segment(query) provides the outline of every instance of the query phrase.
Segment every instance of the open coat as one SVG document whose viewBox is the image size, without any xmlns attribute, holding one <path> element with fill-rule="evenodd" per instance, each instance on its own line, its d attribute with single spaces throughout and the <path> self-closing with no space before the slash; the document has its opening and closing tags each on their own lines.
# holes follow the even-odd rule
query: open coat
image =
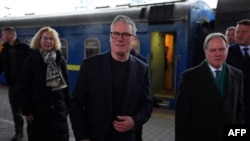
<svg viewBox="0 0 250 141">
<path fill-rule="evenodd" d="M 244 124 L 244 114 L 243 89 L 243 77 L 242 72 L 235 68 L 228 65 L 226 70 L 227 72 L 226 78 L 227 80 L 225 88 L 225 93 L 224 97 L 221 96 L 217 87 L 213 79 L 214 79 L 206 63 L 202 62 L 201 64 L 196 67 L 186 71 L 182 74 L 182 78 L 180 84 L 177 96 L 176 111 L 176 141 L 222 141 L 223 135 L 223 126 L 225 125 Z"/>
<path fill-rule="evenodd" d="M 112 125 L 112 90 L 111 57 L 110 51 L 107 53 L 103 54 L 92 57 L 89 59 L 84 60 L 81 66 L 73 97 L 70 115 L 73 129 L 76 140 L 77 141 L 88 138 L 92 141 L 104 141 L 107 136 L 109 130 Z M 135 123 L 135 127 L 134 131 L 130 131 L 124 134 L 123 141 L 134 141 L 135 135 L 135 131 L 150 118 L 152 110 L 152 100 L 150 91 L 149 70 L 148 65 L 147 65 L 135 57 L 131 55 L 129 61 L 128 83 L 126 87 L 125 97 L 122 110 L 122 115 L 126 115 L 132 117 Z"/>
</svg>

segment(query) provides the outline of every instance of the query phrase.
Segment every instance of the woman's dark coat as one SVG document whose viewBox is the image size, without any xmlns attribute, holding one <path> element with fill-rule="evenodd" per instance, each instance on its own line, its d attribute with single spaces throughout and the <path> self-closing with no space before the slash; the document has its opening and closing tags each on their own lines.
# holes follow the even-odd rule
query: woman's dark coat
<svg viewBox="0 0 250 141">
<path fill-rule="evenodd" d="M 29 141 L 68 141 L 69 137 L 69 130 L 67 121 L 68 111 L 70 99 L 69 87 L 59 90 L 52 92 L 50 87 L 46 87 L 46 72 L 47 64 L 43 62 L 43 59 L 38 50 L 33 50 L 24 63 L 24 64 L 21 76 L 21 82 L 22 104 L 22 112 L 24 116 L 28 115 L 33 114 L 34 118 L 34 122 L 32 124 L 28 124 L 28 135 Z M 57 56 L 56 61 L 57 65 L 61 68 L 63 77 L 68 85 L 68 76 L 65 61 L 61 56 L 61 52 L 57 51 Z"/>
</svg>

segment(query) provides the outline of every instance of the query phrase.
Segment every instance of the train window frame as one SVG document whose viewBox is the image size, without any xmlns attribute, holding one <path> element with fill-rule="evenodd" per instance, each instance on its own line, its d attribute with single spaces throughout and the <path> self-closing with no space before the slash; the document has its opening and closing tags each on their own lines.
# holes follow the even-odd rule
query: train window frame
<svg viewBox="0 0 250 141">
<path fill-rule="evenodd" d="M 90 57 L 91 56 L 98 54 L 100 54 L 101 48 L 101 43 L 99 39 L 97 38 L 87 38 L 86 40 L 85 38 L 84 45 L 84 57 L 85 59 Z M 96 51 L 95 50 L 97 49 L 97 53 L 93 54 L 93 51 L 92 54 L 88 55 L 87 52 L 87 50 L 93 50 L 93 48 L 95 53 Z M 89 43 L 87 42 L 91 41 L 90 44 L 90 45 L 88 45 Z M 96 44 L 92 42 L 95 41 L 96 41 Z"/>
<path fill-rule="evenodd" d="M 68 43 L 67 39 L 64 38 L 60 38 L 61 46 L 61 50 L 62 56 L 64 57 L 66 64 L 68 61 Z"/>
</svg>

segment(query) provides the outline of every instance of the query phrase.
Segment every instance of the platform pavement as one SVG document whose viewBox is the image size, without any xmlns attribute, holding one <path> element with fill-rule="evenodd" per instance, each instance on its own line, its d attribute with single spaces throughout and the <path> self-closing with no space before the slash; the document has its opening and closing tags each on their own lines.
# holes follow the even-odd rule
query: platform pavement
<svg viewBox="0 0 250 141">
<path fill-rule="evenodd" d="M 161 108 L 154 108 L 154 110 L 152 116 L 148 122 L 144 125 L 143 130 L 143 141 L 174 141 L 174 112 L 175 111 Z M 7 88 L 3 85 L 0 85 L 0 141 L 10 141 L 12 136 L 14 135 L 14 126 L 10 109 L 10 106 L 8 100 Z M 75 141 L 72 131 L 71 127 L 70 129 L 70 140 L 68 141 Z M 27 140 L 26 127 L 25 129 L 24 136 L 22 140 L 23 141 L 29 141 Z"/>
</svg>

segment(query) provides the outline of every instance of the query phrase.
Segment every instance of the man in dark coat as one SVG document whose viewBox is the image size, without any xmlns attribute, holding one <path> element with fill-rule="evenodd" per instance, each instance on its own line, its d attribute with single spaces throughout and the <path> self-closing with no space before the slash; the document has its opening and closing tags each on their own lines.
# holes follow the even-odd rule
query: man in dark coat
<svg viewBox="0 0 250 141">
<path fill-rule="evenodd" d="M 94 56 L 85 60 L 82 62 L 74 92 L 71 108 L 70 117 L 76 141 L 135 141 L 135 134 L 139 127 L 141 127 L 150 118 L 152 110 L 152 101 L 150 88 L 149 71 L 148 65 L 144 63 L 129 53 L 132 48 L 136 37 L 136 28 L 134 23 L 128 16 L 118 15 L 114 20 L 111 26 L 111 35 L 110 37 L 111 51 L 100 55 Z"/>
<path fill-rule="evenodd" d="M 227 60 L 226 62 L 231 65 L 241 70 L 243 70 L 242 71 L 244 75 L 244 95 L 246 107 L 246 124 L 250 126 L 250 57 L 249 59 L 250 51 L 250 20 L 242 20 L 237 23 L 236 31 L 235 35 L 236 39 L 236 44 L 233 45 L 229 47 L 229 50 Z M 246 51 L 246 52 L 244 51 L 245 49 Z"/>
<path fill-rule="evenodd" d="M 219 33 L 211 33 L 206 38 L 204 44 L 204 51 L 206 58 L 201 64 L 182 73 L 179 89 L 177 95 L 175 137 L 176 141 L 223 141 L 223 128 L 227 125 L 240 125 L 244 124 L 244 112 L 245 114 L 243 95 L 243 75 L 241 71 L 225 63 L 228 52 L 228 42 L 223 34 Z M 220 74 L 216 74 L 215 72 L 220 72 Z"/>
<path fill-rule="evenodd" d="M 29 46 L 20 42 L 17 38 L 17 34 L 14 28 L 12 27 L 7 27 L 2 30 L 2 41 L 4 42 L 3 47 L 1 54 L 0 62 L 1 67 L 0 67 L 4 73 L 6 82 L 9 87 L 8 91 L 9 93 L 9 99 L 14 121 L 15 129 L 15 135 L 12 139 L 13 141 L 18 140 L 22 137 L 23 137 L 23 127 L 24 121 L 21 112 L 20 89 L 20 75 L 23 63 L 29 53 Z"/>
</svg>

